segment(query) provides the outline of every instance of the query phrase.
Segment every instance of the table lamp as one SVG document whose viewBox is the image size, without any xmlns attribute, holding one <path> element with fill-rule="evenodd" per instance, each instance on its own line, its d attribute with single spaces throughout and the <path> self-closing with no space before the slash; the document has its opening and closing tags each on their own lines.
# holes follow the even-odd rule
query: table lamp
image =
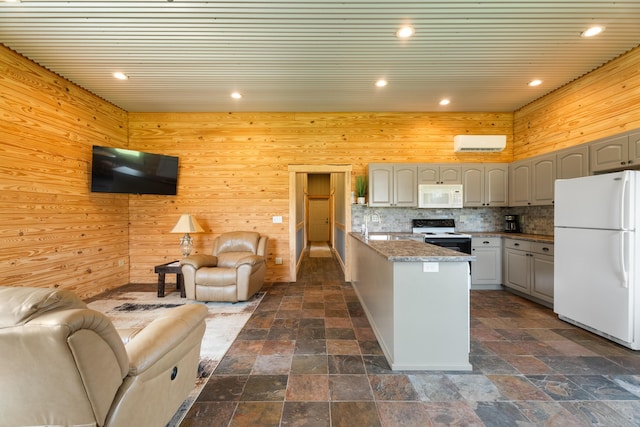
<svg viewBox="0 0 640 427">
<path fill-rule="evenodd" d="M 180 242 L 180 248 L 183 255 L 185 257 L 189 256 L 193 247 L 193 240 L 189 233 L 195 233 L 204 232 L 204 230 L 190 214 L 182 214 L 174 227 L 171 231 L 171 233 L 185 233 Z"/>
</svg>

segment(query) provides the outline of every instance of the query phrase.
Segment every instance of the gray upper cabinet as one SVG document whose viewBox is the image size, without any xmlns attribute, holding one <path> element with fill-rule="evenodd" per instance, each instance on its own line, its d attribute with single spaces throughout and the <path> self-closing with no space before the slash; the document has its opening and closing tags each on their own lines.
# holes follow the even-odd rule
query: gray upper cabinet
<svg viewBox="0 0 640 427">
<path fill-rule="evenodd" d="M 554 191 L 556 175 L 556 153 L 534 157 L 531 161 L 532 182 L 531 197 L 531 205 L 549 205 L 554 203 Z"/>
<path fill-rule="evenodd" d="M 531 204 L 531 163 L 528 159 L 514 162 L 509 165 L 509 206 L 526 206 Z"/>
<path fill-rule="evenodd" d="M 585 145 L 582 145 L 577 147 L 572 147 L 558 152 L 556 156 L 556 179 L 568 179 L 586 176 L 589 176 L 589 147 Z"/>
<path fill-rule="evenodd" d="M 640 132 L 607 138 L 590 144 L 590 169 L 592 173 L 607 171 L 617 170 L 640 165 Z"/>
<path fill-rule="evenodd" d="M 418 204 L 417 199 L 418 195 L 417 188 L 417 166 L 413 164 L 369 164 L 369 206 L 376 207 L 387 207 L 391 206 L 408 207 L 416 207 Z"/>
<path fill-rule="evenodd" d="M 418 184 L 462 184 L 461 167 L 452 165 L 442 164 L 427 164 L 418 166 Z"/>
<path fill-rule="evenodd" d="M 497 163 L 495 164 L 482 164 L 466 165 L 462 166 L 463 204 L 466 207 L 493 206 L 507 206 L 508 202 L 508 164 Z"/>
<path fill-rule="evenodd" d="M 556 154 L 552 153 L 511 163 L 509 166 L 509 206 L 546 205 L 553 204 L 554 198 L 554 188 L 556 176 Z"/>
</svg>

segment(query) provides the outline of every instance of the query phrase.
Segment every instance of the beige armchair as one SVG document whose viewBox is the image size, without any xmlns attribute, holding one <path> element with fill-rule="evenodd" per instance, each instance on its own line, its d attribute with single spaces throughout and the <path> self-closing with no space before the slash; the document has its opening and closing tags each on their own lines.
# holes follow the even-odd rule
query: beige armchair
<svg viewBox="0 0 640 427">
<path fill-rule="evenodd" d="M 172 309 L 142 329 L 124 331 L 128 341 L 126 345 L 111 322 L 104 314 L 90 309 L 74 294 L 68 291 L 43 288 L 13 287 L 0 286 L 0 426 L 164 426 L 173 416 L 195 385 L 202 338 L 205 330 L 204 319 L 208 310 L 202 305 L 190 304 Z"/>
<path fill-rule="evenodd" d="M 224 233 L 215 238 L 212 255 L 192 255 L 181 260 L 183 278 L 187 298 L 200 301 L 226 301 L 230 302 L 245 301 L 261 289 L 264 282 L 266 267 L 267 236 L 262 236 L 257 232 L 240 231 Z"/>
</svg>

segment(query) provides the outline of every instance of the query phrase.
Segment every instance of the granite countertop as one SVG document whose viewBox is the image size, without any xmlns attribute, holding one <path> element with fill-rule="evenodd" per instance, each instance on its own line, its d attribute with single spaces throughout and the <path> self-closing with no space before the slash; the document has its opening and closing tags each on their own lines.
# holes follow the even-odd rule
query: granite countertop
<svg viewBox="0 0 640 427">
<path fill-rule="evenodd" d="M 351 232 L 350 235 L 364 243 L 389 261 L 394 262 L 460 262 L 475 261 L 476 257 L 471 255 L 465 254 L 445 248 L 425 243 L 421 241 L 411 240 L 412 233 L 369 233 L 369 239 L 367 239 L 359 233 Z"/>
<path fill-rule="evenodd" d="M 469 234 L 473 237 L 498 237 L 519 239 L 531 241 L 535 242 L 550 243 L 554 242 L 554 235 L 543 235 L 520 233 L 514 233 L 501 231 L 489 232 L 472 232 L 464 231 L 463 233 Z"/>
</svg>

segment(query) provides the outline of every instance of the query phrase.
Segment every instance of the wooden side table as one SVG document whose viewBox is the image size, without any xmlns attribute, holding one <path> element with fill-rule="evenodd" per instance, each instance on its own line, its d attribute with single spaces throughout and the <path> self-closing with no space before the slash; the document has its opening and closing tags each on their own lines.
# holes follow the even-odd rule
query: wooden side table
<svg viewBox="0 0 640 427">
<path fill-rule="evenodd" d="M 179 290 L 182 298 L 186 297 L 183 276 L 181 270 L 180 261 L 173 261 L 168 263 L 156 266 L 154 271 L 158 274 L 158 282 L 157 297 L 165 297 L 165 274 L 176 274 L 176 290 Z"/>
</svg>

